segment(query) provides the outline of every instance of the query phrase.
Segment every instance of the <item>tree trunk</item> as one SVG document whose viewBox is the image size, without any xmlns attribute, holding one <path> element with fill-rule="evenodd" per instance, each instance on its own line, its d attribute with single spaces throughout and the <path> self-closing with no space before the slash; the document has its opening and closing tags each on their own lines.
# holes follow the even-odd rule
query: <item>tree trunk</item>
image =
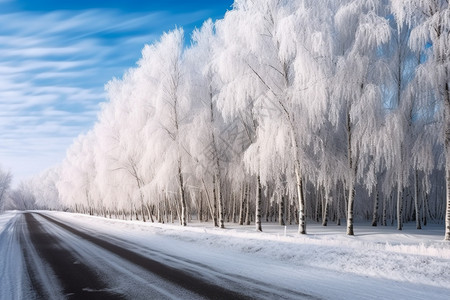
<svg viewBox="0 0 450 300">
<path fill-rule="evenodd" d="M 444 142 L 445 150 L 445 161 L 446 159 L 445 166 L 446 193 L 445 228 L 445 235 L 444 239 L 450 242 L 450 87 L 448 81 L 445 84 L 444 115 L 444 130 L 445 138 Z M 446 78 L 449 79 L 448 69 L 446 69 Z"/>
<path fill-rule="evenodd" d="M 138 211 L 135 206 L 134 209 L 136 220 L 137 222 L 139 220 Z"/>
<path fill-rule="evenodd" d="M 426 192 L 423 196 L 422 200 L 423 200 L 422 208 L 423 224 L 425 226 L 427 225 L 428 207 L 428 193 Z"/>
<path fill-rule="evenodd" d="M 316 199 L 315 212 L 314 216 L 315 222 L 317 222 L 318 223 L 320 219 L 319 214 L 322 198 L 322 194 L 321 196 L 320 188 L 318 192 L 317 190 Z"/>
<path fill-rule="evenodd" d="M 262 200 L 262 190 L 260 178 L 260 176 L 258 173 L 257 179 L 257 183 L 256 202 L 256 207 L 255 211 L 256 215 L 255 221 L 256 231 L 262 232 L 261 220 Z"/>
<path fill-rule="evenodd" d="M 402 221 L 403 215 L 403 189 L 401 185 L 401 181 L 400 179 L 398 184 L 397 191 L 397 228 L 398 230 L 402 230 L 403 226 L 403 219 Z"/>
<path fill-rule="evenodd" d="M 200 195 L 198 216 L 199 221 L 202 222 L 203 220 L 203 194 L 204 193 L 200 192 Z"/>
<path fill-rule="evenodd" d="M 297 141 L 297 137 L 295 133 L 296 132 L 294 124 L 292 119 L 289 119 L 291 128 L 291 140 L 293 145 L 294 151 L 294 169 L 296 180 L 297 193 L 299 209 L 298 213 L 299 223 L 298 234 L 306 234 L 306 226 L 305 205 L 305 201 L 303 193 L 303 185 L 300 161 L 299 154 L 299 142 Z M 290 116 L 287 117 L 290 118 Z"/>
<path fill-rule="evenodd" d="M 236 207 L 237 203 L 236 202 L 236 198 L 237 198 L 235 193 L 233 193 L 232 198 L 233 199 L 232 204 L 233 208 L 232 206 L 232 222 L 235 223 L 236 223 L 236 212 L 237 208 Z"/>
<path fill-rule="evenodd" d="M 221 228 L 225 228 L 224 225 L 224 206 L 221 188 L 221 181 L 220 163 L 219 156 L 216 143 L 216 139 L 215 134 L 213 129 L 211 135 L 213 150 L 213 155 L 215 162 L 215 168 L 216 168 L 214 176 L 214 181 L 217 186 L 217 191 L 214 195 L 214 225 Z M 214 128 L 215 118 L 214 114 L 213 93 L 210 86 L 209 96 L 210 104 L 210 118 L 211 128 Z M 218 203 L 218 218 L 219 224 L 217 223 L 216 208 L 216 199 Z"/>
<path fill-rule="evenodd" d="M 354 235 L 353 224 L 353 211 L 354 203 L 355 191 L 354 180 L 352 179 L 350 183 L 349 189 L 348 204 L 347 223 L 347 235 Z"/>
<path fill-rule="evenodd" d="M 179 185 L 181 205 L 180 221 L 182 226 L 186 226 L 187 225 L 186 218 L 186 212 L 187 208 L 186 207 L 186 203 L 185 194 L 183 177 L 182 172 L 181 163 L 181 159 L 179 159 L 178 164 L 178 169 Z"/>
<path fill-rule="evenodd" d="M 299 223 L 299 227 L 298 232 L 301 234 L 306 234 L 306 226 L 305 207 L 305 203 L 303 195 L 303 182 L 300 174 L 299 165 L 296 169 L 295 174 L 296 172 L 297 188 L 298 199 L 299 209 L 298 213 Z"/>
<path fill-rule="evenodd" d="M 418 178 L 418 172 L 416 168 L 415 173 L 415 193 L 414 197 L 415 211 L 416 223 L 416 227 L 417 229 L 421 229 L 420 211 L 419 208 L 419 197 Z"/>
<path fill-rule="evenodd" d="M 375 186 L 375 193 L 374 202 L 373 211 L 372 222 L 372 226 L 376 227 L 377 226 L 378 218 L 378 212 L 379 200 L 378 183 L 376 183 Z"/>
<path fill-rule="evenodd" d="M 146 210 L 152 223 L 154 223 L 153 215 L 152 211 L 153 213 L 153 207 L 151 210 L 149 206 L 151 205 L 147 204 L 145 205 L 146 209 Z"/>
<path fill-rule="evenodd" d="M 284 214 L 285 206 L 285 195 L 283 195 L 280 197 L 279 212 L 279 225 L 284 226 L 285 226 Z"/>
<path fill-rule="evenodd" d="M 203 178 L 202 177 L 202 182 L 206 196 L 206 198 L 209 210 L 210 213 L 212 218 L 214 219 L 214 212 L 213 208 L 211 204 L 210 196 L 208 190 L 208 188 Z M 205 220 L 208 221 L 208 218 Z M 205 215 L 208 216 L 208 214 Z"/>
<path fill-rule="evenodd" d="M 337 200 L 336 217 L 336 225 L 340 226 L 341 224 L 341 209 L 340 205 L 341 199 L 341 193 L 340 195 L 339 190 L 341 189 L 337 188 L 337 197 L 336 202 Z M 343 189 L 345 188 L 343 187 L 342 187 Z"/>
<path fill-rule="evenodd" d="M 250 192 L 250 185 L 247 186 L 246 195 L 246 212 L 245 223 L 246 225 L 250 225 L 251 222 L 250 217 L 250 200 L 249 196 Z"/>
<path fill-rule="evenodd" d="M 353 210 L 354 206 L 355 188 L 357 170 L 356 165 L 358 160 L 353 161 L 352 144 L 352 139 L 351 120 L 349 112 L 347 114 L 347 131 L 348 145 L 347 143 L 348 151 L 348 164 L 350 173 L 349 186 L 348 193 L 349 193 L 348 197 L 347 210 L 347 235 L 354 235 L 353 224 Z"/>
<path fill-rule="evenodd" d="M 144 210 L 144 205 L 145 207 L 144 202 L 142 192 L 140 192 L 141 204 L 141 211 L 142 221 L 145 222 L 146 222 L 146 220 Z"/>
<path fill-rule="evenodd" d="M 219 227 L 218 223 L 217 214 L 217 196 L 216 181 L 216 177 L 217 176 L 213 175 L 213 219 L 214 225 L 215 227 Z"/>
<path fill-rule="evenodd" d="M 219 225 L 220 225 L 219 227 L 223 229 L 224 227 L 225 229 L 224 222 L 224 208 L 221 185 L 220 175 L 217 175 L 216 181 L 217 187 L 218 201 Z"/>
<path fill-rule="evenodd" d="M 322 226 L 327 226 L 328 220 L 328 208 L 329 196 L 327 191 L 325 189 L 324 191 L 324 196 L 325 202 L 323 206 L 322 222 Z"/>
<path fill-rule="evenodd" d="M 158 204 L 157 217 L 157 221 L 158 223 L 162 223 L 162 221 L 163 215 L 161 210 L 162 210 L 161 206 L 162 204 L 160 198 Z"/>
<path fill-rule="evenodd" d="M 292 207 L 291 203 L 288 203 L 288 224 L 291 225 L 292 225 Z"/>
<path fill-rule="evenodd" d="M 382 226 L 387 226 L 387 201 L 388 197 L 385 195 L 383 198 L 383 204 L 382 221 Z M 389 197 L 390 199 L 392 196 L 392 190 Z M 392 202 L 391 200 L 390 202 Z"/>
<path fill-rule="evenodd" d="M 243 225 L 244 223 L 244 214 L 245 208 L 246 190 L 246 186 L 247 185 L 243 184 L 243 188 L 241 194 L 241 201 L 239 217 L 239 225 Z"/>
</svg>

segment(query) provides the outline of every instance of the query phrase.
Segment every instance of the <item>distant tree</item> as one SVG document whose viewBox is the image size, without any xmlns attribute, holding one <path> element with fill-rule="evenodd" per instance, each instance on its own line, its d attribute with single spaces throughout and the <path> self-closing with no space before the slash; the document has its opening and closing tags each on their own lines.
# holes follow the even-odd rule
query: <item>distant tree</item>
<svg viewBox="0 0 450 300">
<path fill-rule="evenodd" d="M 9 201 L 8 206 L 9 209 L 26 210 L 35 209 L 37 208 L 36 203 L 36 199 L 33 192 L 31 181 L 22 181 L 17 188 L 10 191 L 9 197 Z"/>
<path fill-rule="evenodd" d="M 92 148 L 96 138 L 91 130 L 88 134 L 79 136 L 68 150 L 67 155 L 62 164 L 60 179 L 56 185 L 61 198 L 62 204 L 73 209 L 78 212 L 85 212 L 93 216 L 95 206 L 93 201 L 98 201 L 98 195 L 95 184 L 94 186 L 95 168 L 94 155 Z"/>
<path fill-rule="evenodd" d="M 29 182 L 30 191 L 31 191 L 35 198 L 36 208 L 45 209 L 60 209 L 62 208 L 57 187 L 56 188 L 56 184 L 59 179 L 60 175 L 60 167 L 54 167 L 48 169 L 37 175 L 32 178 Z"/>
<path fill-rule="evenodd" d="M 10 171 L 4 171 L 1 167 L 0 170 L 0 212 L 2 212 L 4 208 L 6 197 L 7 199 L 7 194 L 10 188 L 12 180 L 12 175 Z"/>
</svg>

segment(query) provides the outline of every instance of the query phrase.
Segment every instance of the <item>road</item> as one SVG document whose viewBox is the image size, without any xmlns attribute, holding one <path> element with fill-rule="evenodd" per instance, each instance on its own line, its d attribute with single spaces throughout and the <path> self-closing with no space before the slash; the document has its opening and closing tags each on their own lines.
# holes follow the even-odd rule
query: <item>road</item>
<svg viewBox="0 0 450 300">
<path fill-rule="evenodd" d="M 139 246 L 112 236 L 97 233 L 85 228 L 78 228 L 48 215 L 34 212 L 18 213 L 8 224 L 0 238 L 1 254 L 5 261 L 2 272 L 3 287 L 8 283 L 10 291 L 0 293 L 0 298 L 11 297 L 10 299 L 256 299 L 318 299 L 304 293 L 279 288 L 247 278 L 223 274 L 200 262 L 190 261 L 182 257 L 166 255 L 159 250 Z"/>
</svg>

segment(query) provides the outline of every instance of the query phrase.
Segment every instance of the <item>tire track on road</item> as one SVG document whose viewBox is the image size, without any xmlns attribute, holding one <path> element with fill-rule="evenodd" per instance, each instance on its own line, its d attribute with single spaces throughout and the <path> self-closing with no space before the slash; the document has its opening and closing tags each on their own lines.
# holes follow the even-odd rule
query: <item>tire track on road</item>
<svg viewBox="0 0 450 300">
<path fill-rule="evenodd" d="M 202 297 L 209 299 L 252 299 L 252 297 L 233 291 L 227 289 L 221 286 L 215 285 L 174 267 L 169 266 L 157 261 L 99 238 L 93 236 L 58 221 L 43 214 L 38 213 L 38 215 L 50 222 L 110 252 L 162 278 L 167 281 L 185 289 L 195 293 Z"/>
<path fill-rule="evenodd" d="M 19 242 L 21 238 L 20 233 L 17 229 L 21 224 L 21 215 L 17 215 L 8 221 L 0 235 L 0 254 L 1 258 L 0 265 L 0 299 L 21 299 L 35 296 L 30 290 L 32 289 L 30 281 L 25 273 L 26 271 L 23 252 Z"/>
<path fill-rule="evenodd" d="M 64 248 L 55 237 L 46 232 L 40 222 L 29 212 L 24 214 L 30 239 L 40 257 L 48 263 L 59 280 L 65 296 L 69 299 L 125 299 L 123 296 L 116 293 L 104 282 L 99 278 L 99 274 L 93 271 L 86 265 L 80 262 L 73 256 L 71 252 Z"/>
</svg>

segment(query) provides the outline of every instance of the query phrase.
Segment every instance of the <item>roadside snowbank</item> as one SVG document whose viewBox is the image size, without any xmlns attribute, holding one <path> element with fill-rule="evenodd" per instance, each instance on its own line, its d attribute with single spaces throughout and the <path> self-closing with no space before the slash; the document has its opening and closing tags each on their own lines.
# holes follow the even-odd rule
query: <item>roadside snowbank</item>
<svg viewBox="0 0 450 300">
<path fill-rule="evenodd" d="M 7 212 L 0 213 L 0 234 L 2 233 L 5 228 L 7 224 L 17 213 L 17 211 L 5 211 Z"/>
</svg>

